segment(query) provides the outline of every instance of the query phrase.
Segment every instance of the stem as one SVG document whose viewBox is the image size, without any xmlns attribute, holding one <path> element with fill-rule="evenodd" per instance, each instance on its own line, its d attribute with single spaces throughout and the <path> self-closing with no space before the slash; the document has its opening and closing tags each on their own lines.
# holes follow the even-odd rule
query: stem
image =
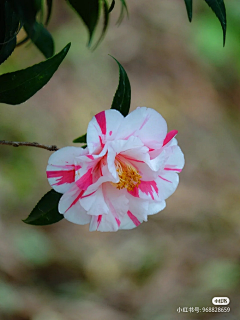
<svg viewBox="0 0 240 320">
<path fill-rule="evenodd" d="M 56 145 L 46 145 L 40 144 L 36 142 L 18 142 L 10 141 L 0 140 L 0 145 L 10 145 L 14 147 L 25 146 L 35 147 L 45 149 L 51 151 L 57 151 L 58 149 Z"/>
</svg>

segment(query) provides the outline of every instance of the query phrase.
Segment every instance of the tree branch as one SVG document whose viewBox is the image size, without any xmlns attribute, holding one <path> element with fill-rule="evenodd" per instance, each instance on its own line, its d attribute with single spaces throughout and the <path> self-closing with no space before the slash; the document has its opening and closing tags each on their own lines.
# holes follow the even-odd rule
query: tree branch
<svg viewBox="0 0 240 320">
<path fill-rule="evenodd" d="M 0 140 L 0 145 L 10 145 L 14 147 L 25 146 L 35 147 L 45 149 L 51 151 L 57 151 L 58 149 L 56 145 L 46 145 L 40 144 L 36 142 L 18 142 L 10 141 Z"/>
</svg>

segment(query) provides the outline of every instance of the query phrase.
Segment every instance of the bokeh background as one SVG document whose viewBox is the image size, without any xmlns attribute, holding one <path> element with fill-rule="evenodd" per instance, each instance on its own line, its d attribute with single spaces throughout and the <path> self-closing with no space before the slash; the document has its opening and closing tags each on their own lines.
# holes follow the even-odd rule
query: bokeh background
<svg viewBox="0 0 240 320">
<path fill-rule="evenodd" d="M 24 224 L 21 220 L 26 218 L 37 202 L 49 189 L 45 171 L 50 152 L 42 149 L 23 147 L 0 146 L 0 305 L 0 320 L 171 320 L 198 319 L 231 320 L 240 319 L 240 122 L 240 8 L 238 0 L 226 1 L 228 24 L 226 47 L 222 47 L 222 32 L 219 22 L 204 1 L 194 1 L 193 23 L 188 22 L 184 1 L 177 0 L 128 1 L 130 18 L 124 20 L 119 27 L 115 25 L 120 11 L 120 0 L 116 6 L 111 17 L 111 25 L 103 42 L 93 53 L 86 47 L 87 32 L 82 22 L 64 1 L 55 0 L 49 29 L 55 38 L 57 52 L 71 41 L 72 45 L 69 53 L 57 72 L 48 84 L 26 103 L 18 106 L 0 105 L 0 139 L 19 141 L 35 141 L 45 144 L 55 144 L 59 147 L 71 145 L 73 139 L 85 133 L 92 116 L 104 109 L 109 109 L 118 83 L 118 66 L 108 54 L 117 58 L 128 72 L 132 88 L 132 111 L 138 106 L 152 107 L 161 113 L 167 121 L 169 130 L 179 129 L 178 140 L 186 159 L 186 165 L 180 176 L 180 184 L 175 194 L 168 199 L 166 210 L 150 217 L 148 222 L 133 230 L 114 233 L 90 233 L 87 226 L 78 226 L 66 221 L 47 227 L 35 227 Z M 32 44 L 28 44 L 17 49 L 11 57 L 1 68 L 1 73 L 24 68 L 44 59 Z M 177 313 L 177 307 L 210 307 L 213 296 L 230 297 L 231 313 Z"/>
</svg>

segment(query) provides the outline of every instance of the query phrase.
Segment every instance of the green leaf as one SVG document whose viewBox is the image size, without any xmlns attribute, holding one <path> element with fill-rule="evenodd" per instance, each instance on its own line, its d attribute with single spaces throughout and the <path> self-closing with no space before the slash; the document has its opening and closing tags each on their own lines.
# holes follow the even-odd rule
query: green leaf
<svg viewBox="0 0 240 320">
<path fill-rule="evenodd" d="M 86 143 L 87 141 L 87 134 L 85 134 L 73 140 L 73 143 Z"/>
<path fill-rule="evenodd" d="M 109 8 L 109 13 L 114 9 L 115 5 L 115 0 L 112 0 L 112 2 Z"/>
<path fill-rule="evenodd" d="M 45 23 L 47 25 L 49 22 L 51 16 L 52 8 L 52 0 L 48 0 L 46 1 L 47 7 L 47 15 Z"/>
<path fill-rule="evenodd" d="M 191 22 L 192 20 L 192 0 L 184 0 L 185 2 L 186 7 L 189 21 Z"/>
<path fill-rule="evenodd" d="M 0 64 L 4 62 L 12 53 L 14 50 L 16 46 L 16 36 L 19 30 L 20 21 L 14 9 L 8 0 L 4 0 L 6 1 L 0 5 L 0 11 L 1 9 L 0 17 L 1 21 L 0 22 Z"/>
<path fill-rule="evenodd" d="M 54 53 L 54 43 L 51 34 L 46 30 L 42 24 L 35 21 L 31 26 L 27 23 L 25 23 L 24 28 L 28 36 L 36 46 L 43 54 L 46 58 L 50 58 Z"/>
<path fill-rule="evenodd" d="M 22 1 L 16 0 L 11 0 L 12 5 L 14 6 L 16 11 L 18 14 L 18 15 L 23 22 L 24 23 L 33 24 L 36 20 L 36 16 L 39 11 L 41 8 L 41 6 L 40 1 L 26 0 L 20 0 Z"/>
<path fill-rule="evenodd" d="M 51 78 L 56 71 L 68 52 L 71 44 L 69 43 L 62 51 L 51 58 L 45 61 L 25 69 L 10 73 L 4 74 L 0 76 L 0 103 L 5 103 L 13 105 L 19 104 L 27 100 L 31 97 L 47 83 Z"/>
<path fill-rule="evenodd" d="M 221 24 L 223 32 L 223 45 L 225 45 L 226 35 L 226 25 L 227 27 L 226 11 L 224 1 L 225 0 L 205 0 L 205 1 L 213 11 L 219 20 Z"/>
<path fill-rule="evenodd" d="M 103 4 L 104 18 L 104 23 L 101 35 L 99 39 L 95 45 L 94 44 L 93 50 L 96 49 L 96 48 L 103 39 L 105 35 L 108 25 L 109 21 L 109 9 L 108 4 L 106 0 L 103 0 Z"/>
<path fill-rule="evenodd" d="M 119 84 L 112 103 L 111 109 L 115 109 L 119 111 L 123 116 L 127 116 L 129 112 L 131 100 L 131 88 L 130 84 L 129 79 L 126 72 L 120 63 L 113 57 L 112 58 L 118 63 L 119 69 Z"/>
<path fill-rule="evenodd" d="M 99 0 L 81 0 L 83 1 L 75 0 L 67 0 L 70 4 L 80 16 L 87 27 L 89 32 L 89 41 L 88 45 L 90 46 L 92 40 L 93 34 L 97 24 L 99 16 L 99 11 L 100 7 L 99 4 Z"/>
<path fill-rule="evenodd" d="M 40 225 L 40 226 L 53 224 L 63 219 L 64 217 L 63 215 L 58 212 L 58 204 L 62 194 L 58 193 L 52 189 L 52 190 L 45 194 L 42 199 L 38 202 L 36 206 L 25 220 L 22 221 L 26 223 L 26 224 L 35 225 Z"/>
<path fill-rule="evenodd" d="M 121 2 L 121 10 L 119 18 L 117 24 L 120 24 L 122 21 L 124 17 L 124 12 L 126 11 L 128 17 L 128 10 L 127 5 L 125 0 L 120 0 Z"/>
</svg>

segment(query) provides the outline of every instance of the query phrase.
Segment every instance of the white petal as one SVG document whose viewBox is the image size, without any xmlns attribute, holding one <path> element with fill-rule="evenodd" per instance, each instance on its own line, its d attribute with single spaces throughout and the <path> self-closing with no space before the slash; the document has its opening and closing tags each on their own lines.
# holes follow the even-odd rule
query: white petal
<svg viewBox="0 0 240 320">
<path fill-rule="evenodd" d="M 129 211 L 128 212 L 124 217 L 121 222 L 120 228 L 118 229 L 132 229 L 140 225 L 143 221 L 144 220 L 140 220 L 134 215 Z"/>
<path fill-rule="evenodd" d="M 166 202 L 164 200 L 160 202 L 154 201 L 149 201 L 148 214 L 149 215 L 153 215 L 163 210 L 166 206 Z"/>
<path fill-rule="evenodd" d="M 103 111 L 93 117 L 88 126 L 87 133 L 87 144 L 91 155 L 92 154 L 102 150 L 102 144 L 106 143 L 109 139 L 110 141 L 115 139 L 116 133 L 121 124 L 124 117 L 116 110 L 109 110 Z"/>
<path fill-rule="evenodd" d="M 179 181 L 179 177 L 177 173 L 175 172 L 168 171 L 158 177 L 155 181 L 156 181 L 158 190 L 158 197 L 155 197 L 156 200 L 164 200 L 174 193 L 178 185 Z"/>
<path fill-rule="evenodd" d="M 76 162 L 76 157 L 87 152 L 83 149 L 78 147 L 65 147 L 60 149 L 52 154 L 49 159 L 48 164 L 46 171 L 47 171 L 47 176 L 50 184 L 54 190 L 60 193 L 64 193 L 71 188 L 75 180 L 75 176 L 76 172 L 79 168 Z"/>
<path fill-rule="evenodd" d="M 158 112 L 153 109 L 144 107 L 140 107 L 135 110 L 125 117 L 117 136 L 118 139 L 125 139 L 133 135 L 139 137 L 143 143 L 147 146 L 151 148 L 160 148 L 162 145 L 167 133 L 167 126 L 166 122 L 162 116 Z"/>
<path fill-rule="evenodd" d="M 105 201 L 102 190 L 102 186 L 100 186 L 97 190 L 97 191 L 92 194 L 87 196 L 83 196 L 80 200 L 80 203 L 85 210 L 86 210 L 89 215 L 96 215 L 96 216 L 100 215 L 107 214 L 110 212 L 108 207 Z"/>
<path fill-rule="evenodd" d="M 171 169 L 174 171 L 179 172 L 181 172 L 181 170 L 184 166 L 185 160 L 184 161 L 184 156 L 179 146 L 175 145 L 174 145 L 165 149 L 168 155 L 168 158 L 165 164 L 165 171 L 166 170 L 167 170 L 166 168 Z"/>
<path fill-rule="evenodd" d="M 108 214 L 109 215 L 92 216 L 89 229 L 91 231 L 112 232 L 118 230 L 118 225 L 116 220 L 112 215 Z"/>
<path fill-rule="evenodd" d="M 144 200 L 137 198 L 135 198 L 128 194 L 129 206 L 129 210 L 133 215 L 137 217 L 138 220 L 142 220 L 147 221 L 147 217 L 149 213 L 149 202 L 148 200 Z"/>
<path fill-rule="evenodd" d="M 86 211 L 84 209 L 80 204 L 79 200 L 82 195 L 83 191 L 79 190 L 79 189 L 75 184 L 72 188 L 61 197 L 58 208 L 60 213 L 64 214 L 65 219 L 66 219 L 71 222 L 82 225 L 89 223 L 91 219 L 91 217 L 87 215 Z"/>
<path fill-rule="evenodd" d="M 127 194 L 126 190 L 124 189 L 119 190 L 114 186 L 109 183 L 105 183 L 103 186 L 103 194 L 105 201 L 108 206 L 110 214 L 114 216 L 115 219 L 120 220 L 121 220 L 123 216 L 127 213 L 129 206 L 129 201 L 126 196 Z M 119 221 L 118 222 L 120 225 Z"/>
</svg>

